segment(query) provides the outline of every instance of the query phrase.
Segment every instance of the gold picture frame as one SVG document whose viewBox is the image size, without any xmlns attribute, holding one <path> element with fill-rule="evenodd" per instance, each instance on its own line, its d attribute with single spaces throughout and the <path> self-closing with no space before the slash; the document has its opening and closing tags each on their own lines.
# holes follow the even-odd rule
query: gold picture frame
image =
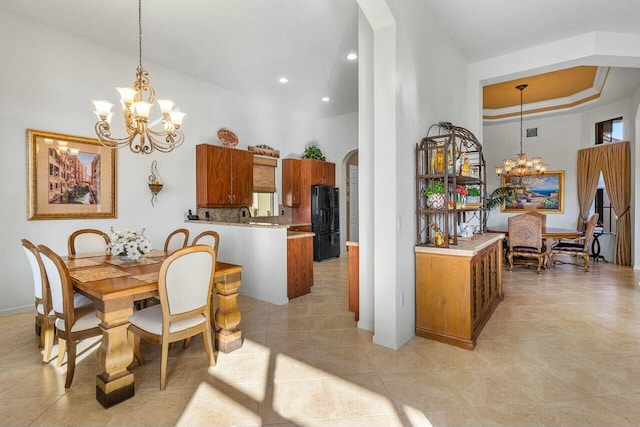
<svg viewBox="0 0 640 427">
<path fill-rule="evenodd" d="M 116 150 L 104 146 L 96 139 L 28 129 L 27 133 L 28 161 L 28 220 L 116 218 Z"/>
<path fill-rule="evenodd" d="M 502 177 L 502 187 L 514 187 L 517 194 L 515 198 L 507 199 L 501 207 L 501 212 L 517 212 L 538 211 L 546 213 L 563 213 L 564 185 L 564 171 L 550 171 L 540 175 L 526 175 L 522 177 Z"/>
</svg>

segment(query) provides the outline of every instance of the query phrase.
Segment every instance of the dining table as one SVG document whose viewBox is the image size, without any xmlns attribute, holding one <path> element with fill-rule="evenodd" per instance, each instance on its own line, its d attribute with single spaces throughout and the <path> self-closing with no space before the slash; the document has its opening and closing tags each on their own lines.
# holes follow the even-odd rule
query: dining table
<svg viewBox="0 0 640 427">
<path fill-rule="evenodd" d="M 576 239 L 582 236 L 583 232 L 579 230 L 568 228 L 548 227 L 545 225 L 542 226 L 542 238 L 546 240 L 550 240 L 552 244 L 546 244 L 548 252 L 563 239 Z M 508 239 L 508 226 L 498 226 L 496 227 L 488 228 L 486 232 L 493 233 L 504 233 L 506 239 Z M 545 264 L 545 269 L 551 268 L 550 262 L 549 258 Z M 508 245 L 504 247 L 508 250 Z"/>
<path fill-rule="evenodd" d="M 562 239 L 574 239 L 578 238 L 582 236 L 583 232 L 579 230 L 568 228 L 562 228 L 542 226 L 542 239 L 548 239 L 555 240 L 556 242 Z M 488 228 L 486 232 L 495 233 L 503 233 L 508 238 L 508 226 L 499 226 L 497 227 Z"/>
<path fill-rule="evenodd" d="M 96 354 L 101 371 L 97 376 L 96 398 L 106 409 L 134 395 L 134 373 L 128 369 L 133 361 L 133 350 L 128 340 L 128 318 L 132 315 L 135 301 L 143 301 L 158 295 L 158 279 L 160 267 L 163 261 L 171 252 L 154 250 L 141 259 L 134 262 L 128 262 L 111 255 L 99 254 L 70 255 L 63 258 L 69 271 L 74 290 L 90 298 L 94 301 L 102 332 L 102 342 Z M 237 327 L 241 319 L 237 301 L 238 291 L 241 284 L 241 266 L 217 261 L 214 276 L 214 290 L 212 296 L 212 328 L 215 332 L 215 343 L 217 350 L 227 354 L 242 346 L 242 333 Z"/>
</svg>

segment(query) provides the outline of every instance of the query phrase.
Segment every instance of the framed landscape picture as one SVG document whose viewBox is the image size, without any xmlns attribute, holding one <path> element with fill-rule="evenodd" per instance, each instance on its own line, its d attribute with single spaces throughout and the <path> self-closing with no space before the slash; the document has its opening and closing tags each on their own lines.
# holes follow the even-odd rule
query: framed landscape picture
<svg viewBox="0 0 640 427">
<path fill-rule="evenodd" d="M 547 213 L 563 213 L 564 185 L 564 171 L 550 171 L 540 175 L 529 175 L 521 177 L 502 177 L 502 187 L 513 187 L 515 191 L 515 198 L 507 199 L 501 208 L 501 212 L 514 212 L 541 211 Z"/>
<path fill-rule="evenodd" d="M 116 218 L 116 150 L 105 147 L 96 139 L 32 130 L 28 129 L 27 134 L 28 156 L 28 220 L 107 218 Z"/>
</svg>

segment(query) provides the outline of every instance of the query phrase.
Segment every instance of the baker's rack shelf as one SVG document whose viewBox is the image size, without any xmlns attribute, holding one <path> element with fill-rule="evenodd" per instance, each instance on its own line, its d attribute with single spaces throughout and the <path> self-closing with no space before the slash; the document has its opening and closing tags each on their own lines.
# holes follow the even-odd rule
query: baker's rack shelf
<svg viewBox="0 0 640 427">
<path fill-rule="evenodd" d="M 474 235 L 486 232 L 486 216 L 485 201 L 487 197 L 486 186 L 486 167 L 482 152 L 482 145 L 470 131 L 447 122 L 441 122 L 430 126 L 426 136 L 416 145 L 416 245 L 449 247 L 458 244 L 458 240 L 469 240 L 460 236 L 459 224 L 463 224 L 466 228 L 473 229 Z M 441 183 L 444 188 L 443 201 L 438 196 L 428 198 L 424 191 L 435 184 Z M 458 192 L 467 192 L 472 188 L 479 190 L 479 197 L 468 205 L 468 198 L 462 199 Z M 446 235 L 442 241 L 437 241 L 434 231 L 435 227 Z"/>
</svg>

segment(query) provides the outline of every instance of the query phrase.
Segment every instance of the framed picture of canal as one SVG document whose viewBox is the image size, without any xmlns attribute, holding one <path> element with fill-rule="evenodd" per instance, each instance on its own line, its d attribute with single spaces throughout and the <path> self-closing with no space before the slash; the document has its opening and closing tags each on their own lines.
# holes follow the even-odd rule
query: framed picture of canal
<svg viewBox="0 0 640 427">
<path fill-rule="evenodd" d="M 515 197 L 506 200 L 501 207 L 501 212 L 515 212 L 538 211 L 546 213 L 563 213 L 564 185 L 564 171 L 550 171 L 540 175 L 528 175 L 521 177 L 502 177 L 502 187 L 513 187 L 515 190 Z"/>
<path fill-rule="evenodd" d="M 28 156 L 28 220 L 35 220 L 107 218 L 116 218 L 116 150 L 105 147 L 96 139 L 60 134 L 28 129 L 27 134 Z"/>
</svg>

